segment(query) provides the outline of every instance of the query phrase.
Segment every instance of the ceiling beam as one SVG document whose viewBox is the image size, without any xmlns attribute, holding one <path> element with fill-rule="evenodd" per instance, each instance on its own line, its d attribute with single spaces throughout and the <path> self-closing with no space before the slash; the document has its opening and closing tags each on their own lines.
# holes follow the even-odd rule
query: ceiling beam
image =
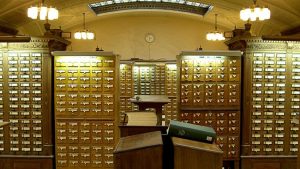
<svg viewBox="0 0 300 169">
<path fill-rule="evenodd" d="M 281 35 L 284 36 L 292 35 L 300 33 L 300 24 L 299 26 L 285 30 L 281 32 Z"/>
<path fill-rule="evenodd" d="M 300 41 L 300 35 L 296 35 L 298 36 L 262 36 L 262 39 L 265 40 L 269 40 L 284 41 Z"/>
<path fill-rule="evenodd" d="M 13 28 L 8 27 L 1 25 L 0 26 L 0 32 L 11 35 L 17 35 L 18 32 L 19 31 Z"/>
<path fill-rule="evenodd" d="M 31 37 L 27 36 L 0 36 L 0 42 L 29 42 L 31 39 Z"/>
</svg>

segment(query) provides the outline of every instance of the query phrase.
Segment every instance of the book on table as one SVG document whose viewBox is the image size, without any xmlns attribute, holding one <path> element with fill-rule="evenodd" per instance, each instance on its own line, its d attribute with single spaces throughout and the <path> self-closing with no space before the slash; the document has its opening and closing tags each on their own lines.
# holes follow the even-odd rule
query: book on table
<svg viewBox="0 0 300 169">
<path fill-rule="evenodd" d="M 214 129 L 210 127 L 197 125 L 189 123 L 181 122 L 173 120 L 171 120 L 169 124 L 169 126 L 167 130 L 167 134 L 170 136 L 180 137 L 183 138 L 193 140 L 209 143 L 213 143 L 216 138 L 216 133 Z"/>
<path fill-rule="evenodd" d="M 133 111 L 131 112 L 126 112 L 125 115 L 125 121 L 127 121 L 127 126 L 155 126 L 157 123 L 157 116 L 155 112 L 151 111 Z"/>
</svg>

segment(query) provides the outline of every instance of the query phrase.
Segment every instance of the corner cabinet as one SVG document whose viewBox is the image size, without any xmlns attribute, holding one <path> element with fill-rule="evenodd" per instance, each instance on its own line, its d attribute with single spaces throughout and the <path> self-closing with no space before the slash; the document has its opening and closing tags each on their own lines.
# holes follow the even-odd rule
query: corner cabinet
<svg viewBox="0 0 300 169">
<path fill-rule="evenodd" d="M 113 152 L 117 139 L 118 141 L 119 134 L 117 126 L 118 122 L 118 102 L 119 96 L 118 91 L 118 79 L 119 61 L 117 56 L 110 52 L 53 52 L 54 58 L 54 99 L 55 115 L 56 165 L 56 169 L 71 169 L 81 167 L 88 169 L 94 168 L 104 169 L 113 168 Z"/>
<path fill-rule="evenodd" d="M 239 167 L 240 145 L 240 129 L 241 107 L 241 51 L 186 51 L 188 52 L 183 52 L 177 57 L 178 77 L 179 89 L 178 96 L 178 105 L 179 119 L 182 121 L 214 128 L 217 134 L 216 144 L 223 150 L 224 168 L 233 168 L 237 169 Z"/>
<path fill-rule="evenodd" d="M 241 167 L 244 169 L 255 169 L 268 168 L 281 169 L 288 168 L 295 169 L 297 165 L 297 157 L 299 150 L 299 125 L 297 121 L 299 120 L 300 96 L 300 43 L 288 41 L 268 41 L 256 38 L 246 39 L 246 50 L 244 64 L 244 102 L 243 106 L 244 112 L 243 120 L 242 151 L 241 159 L 242 163 Z"/>
<path fill-rule="evenodd" d="M 48 38 L 31 38 L 30 42 L 14 43 L 0 43 L 0 122 L 7 121 L 11 124 L 0 128 L 0 169 L 52 169 L 54 156 L 53 152 L 52 129 L 52 121 L 51 113 L 52 109 L 51 66 L 51 56 L 50 52 L 55 45 L 58 49 L 64 50 L 67 44 Z"/>
</svg>

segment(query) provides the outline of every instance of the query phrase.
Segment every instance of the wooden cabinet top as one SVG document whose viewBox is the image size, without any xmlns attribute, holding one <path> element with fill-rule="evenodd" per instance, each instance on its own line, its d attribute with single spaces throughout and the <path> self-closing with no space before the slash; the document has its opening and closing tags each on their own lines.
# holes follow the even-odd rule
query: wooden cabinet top
<svg viewBox="0 0 300 169">
<path fill-rule="evenodd" d="M 118 153 L 123 152 L 140 149 L 157 146 L 161 146 L 163 145 L 161 133 L 160 131 L 154 131 L 156 132 L 151 132 L 140 134 L 124 137 L 120 138 L 118 145 L 117 145 L 115 150 L 114 153 Z"/>
</svg>

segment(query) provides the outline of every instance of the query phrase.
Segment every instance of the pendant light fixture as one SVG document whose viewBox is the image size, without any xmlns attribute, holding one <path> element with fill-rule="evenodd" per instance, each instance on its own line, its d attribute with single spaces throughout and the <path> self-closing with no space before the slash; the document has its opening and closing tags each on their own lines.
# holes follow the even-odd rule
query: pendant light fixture
<svg viewBox="0 0 300 169">
<path fill-rule="evenodd" d="M 214 41 L 218 41 L 225 40 L 225 38 L 222 32 L 219 32 L 217 29 L 217 14 L 215 14 L 215 31 L 207 33 L 206 38 L 208 40 Z"/>
<path fill-rule="evenodd" d="M 44 0 L 42 0 L 41 4 L 36 6 L 31 6 L 27 11 L 27 16 L 32 19 L 49 20 L 53 20 L 58 19 L 59 14 L 57 9 L 53 7 L 48 7 L 44 4 Z"/>
<path fill-rule="evenodd" d="M 264 20 L 270 19 L 271 12 L 270 11 L 267 7 L 260 7 L 260 6 L 256 4 L 256 0 L 253 0 L 254 4 L 250 7 L 242 9 L 240 12 L 240 19 L 244 21 L 256 21 L 257 19 L 261 21 Z"/>
<path fill-rule="evenodd" d="M 95 38 L 95 34 L 94 33 L 87 30 L 85 26 L 85 13 L 83 13 L 83 29 L 82 31 L 78 31 L 74 34 L 74 38 L 76 39 L 89 40 L 93 40 Z"/>
</svg>

